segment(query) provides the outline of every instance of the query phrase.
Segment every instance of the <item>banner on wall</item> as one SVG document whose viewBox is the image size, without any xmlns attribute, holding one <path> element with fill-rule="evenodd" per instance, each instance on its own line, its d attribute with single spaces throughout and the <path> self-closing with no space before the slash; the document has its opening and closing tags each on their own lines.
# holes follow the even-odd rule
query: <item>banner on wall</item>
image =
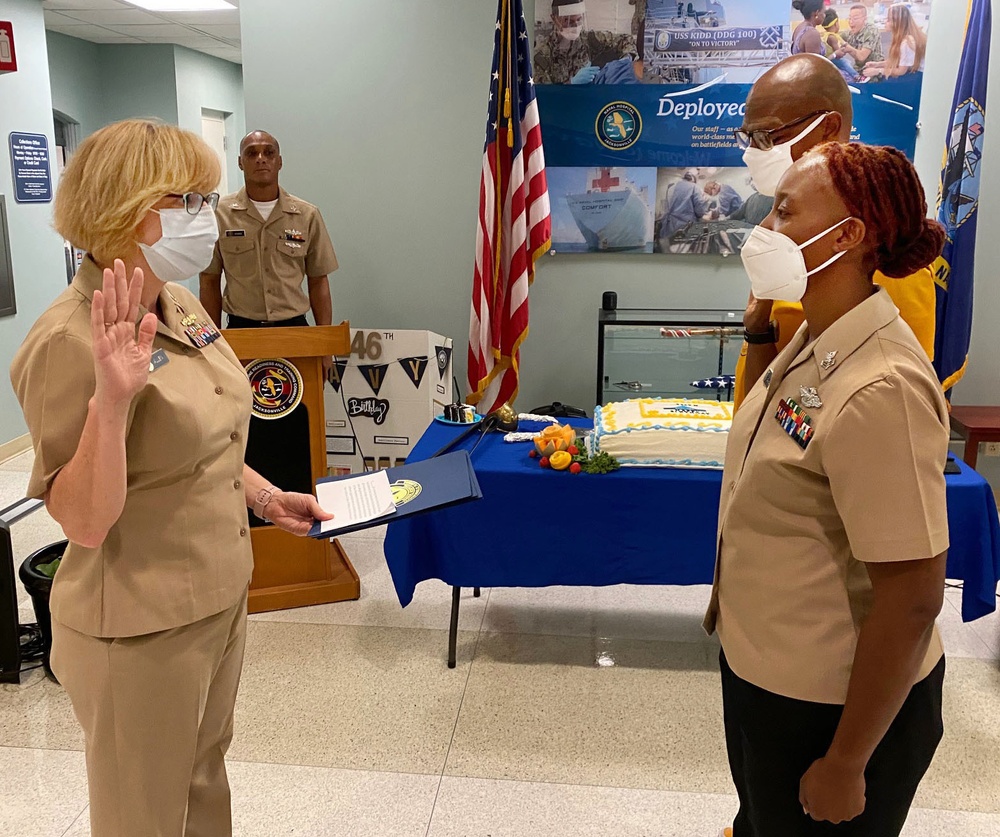
<svg viewBox="0 0 1000 837">
<path fill-rule="evenodd" d="M 550 177 L 554 251 L 561 252 L 653 252 L 730 254 L 737 251 L 751 228 L 766 216 L 770 203 L 754 191 L 732 132 L 742 124 L 746 99 L 753 82 L 767 69 L 801 47 L 803 20 L 787 0 L 591 0 L 570 4 L 540 0 L 536 5 L 536 87 Z M 930 3 L 870 3 L 832 3 L 818 40 L 847 81 L 855 101 L 852 139 L 897 147 L 913 158 Z"/>
</svg>

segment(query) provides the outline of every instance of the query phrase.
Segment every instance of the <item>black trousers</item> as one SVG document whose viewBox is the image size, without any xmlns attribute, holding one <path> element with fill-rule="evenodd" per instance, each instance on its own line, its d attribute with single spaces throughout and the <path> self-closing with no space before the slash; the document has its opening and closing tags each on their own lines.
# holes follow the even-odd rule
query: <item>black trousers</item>
<svg viewBox="0 0 1000 837">
<path fill-rule="evenodd" d="M 304 314 L 287 320 L 277 321 L 259 321 L 248 319 L 231 314 L 227 314 L 227 328 L 233 329 L 254 328 L 279 327 L 287 327 L 308 326 L 308 322 Z"/>
<path fill-rule="evenodd" d="M 922 681 L 915 685 L 866 768 L 866 809 L 857 819 L 837 825 L 816 822 L 805 814 L 799 801 L 800 780 L 813 762 L 827 754 L 844 707 L 802 701 L 771 693 L 738 678 L 721 654 L 721 663 L 725 730 L 730 767 L 741 805 L 733 826 L 735 837 L 899 837 L 918 785 L 929 766 L 943 733 L 941 706 L 945 659 Z"/>
</svg>

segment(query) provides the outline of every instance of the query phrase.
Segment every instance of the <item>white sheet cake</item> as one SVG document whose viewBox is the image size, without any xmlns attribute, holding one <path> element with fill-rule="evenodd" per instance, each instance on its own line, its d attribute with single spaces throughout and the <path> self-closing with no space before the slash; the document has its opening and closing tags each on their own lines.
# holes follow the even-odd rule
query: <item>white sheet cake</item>
<svg viewBox="0 0 1000 837">
<path fill-rule="evenodd" d="M 670 399 L 640 398 L 617 402 L 595 408 L 595 432 L 587 439 L 591 449 L 608 453 L 625 465 L 704 468 L 722 469 L 733 414 L 731 403 L 696 399 Z"/>
</svg>

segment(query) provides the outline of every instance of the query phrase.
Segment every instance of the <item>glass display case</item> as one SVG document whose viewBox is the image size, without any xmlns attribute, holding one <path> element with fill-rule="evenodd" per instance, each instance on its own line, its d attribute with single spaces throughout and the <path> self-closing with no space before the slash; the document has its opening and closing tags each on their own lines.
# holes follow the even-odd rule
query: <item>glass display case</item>
<svg viewBox="0 0 1000 837">
<path fill-rule="evenodd" d="M 732 381 L 743 340 L 742 311 L 709 310 L 628 309 L 606 310 L 600 309 L 599 324 L 596 404 L 639 397 L 693 398 L 732 401 Z"/>
</svg>

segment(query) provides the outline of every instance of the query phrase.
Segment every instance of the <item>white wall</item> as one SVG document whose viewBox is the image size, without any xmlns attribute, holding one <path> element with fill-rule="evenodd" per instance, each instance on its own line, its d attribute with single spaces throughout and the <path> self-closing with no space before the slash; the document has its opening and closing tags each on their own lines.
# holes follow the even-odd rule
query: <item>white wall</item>
<svg viewBox="0 0 1000 837">
<path fill-rule="evenodd" d="M 333 280 L 336 315 L 366 326 L 432 329 L 456 338 L 456 368 L 464 367 L 487 85 L 495 20 L 495 2 L 420 0 L 396 6 L 390 19 L 373 16 L 367 0 L 295 0 L 286 4 L 287 14 L 275 15 L 268 0 L 242 0 L 241 19 L 248 123 L 264 126 L 280 138 L 285 162 L 284 185 L 322 208 L 342 262 Z M 597 345 L 597 311 L 603 290 L 617 290 L 620 307 L 665 308 L 743 308 L 748 285 L 738 259 L 659 256 L 559 255 L 542 259 L 531 295 L 531 333 L 522 351 L 522 391 L 517 405 L 524 410 L 555 399 L 592 408 Z M 917 161 L 933 202 L 958 59 L 963 16 L 953 13 L 954 0 L 937 0 L 929 50 Z M 977 327 L 975 366 L 1000 364 L 991 339 Z M 1000 387 L 995 376 L 980 388 L 981 397 L 1000 404 Z M 993 202 L 983 200 L 986 220 L 996 211 Z M 990 283 L 982 281 L 979 295 L 990 294 Z M 533 18 L 532 3 L 525 3 L 527 17 Z"/>
<path fill-rule="evenodd" d="M 13 26 L 19 70 L 0 76 L 0 191 L 6 198 L 17 309 L 16 316 L 0 318 L 0 443 L 7 442 L 27 432 L 7 374 L 13 356 L 27 331 L 48 304 L 67 285 L 61 240 L 50 227 L 52 204 L 18 204 L 14 202 L 7 135 L 12 131 L 46 134 L 50 149 L 54 148 L 52 105 L 49 89 L 49 73 L 46 55 L 46 36 L 41 5 L 35 0 L 4 0 L 2 14 Z"/>
</svg>

